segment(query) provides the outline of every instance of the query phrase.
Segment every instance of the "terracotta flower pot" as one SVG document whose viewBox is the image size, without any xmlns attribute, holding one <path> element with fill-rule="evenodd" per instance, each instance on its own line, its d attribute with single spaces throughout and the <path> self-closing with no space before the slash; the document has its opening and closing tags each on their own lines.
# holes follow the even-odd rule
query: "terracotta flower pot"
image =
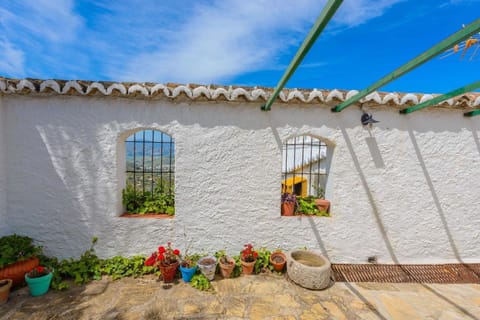
<svg viewBox="0 0 480 320">
<path fill-rule="evenodd" d="M 0 280 L 0 305 L 6 303 L 9 297 L 11 286 L 12 288 L 12 282 L 14 282 L 10 279 L 3 279 L 5 280 Z"/>
<path fill-rule="evenodd" d="M 242 270 L 242 274 L 246 275 L 250 275 L 253 273 L 256 260 L 255 260 L 252 262 L 246 262 L 242 260 L 241 259 Z"/>
<path fill-rule="evenodd" d="M 227 260 L 225 264 L 222 258 L 219 259 L 220 269 L 221 273 L 224 278 L 230 278 L 232 272 L 235 267 L 235 262 L 232 258 L 228 257 L 225 259 Z"/>
<path fill-rule="evenodd" d="M 295 203 L 286 202 L 281 204 L 281 215 L 284 216 L 294 216 L 295 208 Z"/>
<path fill-rule="evenodd" d="M 164 265 L 160 264 L 159 269 L 160 267 L 161 274 L 164 282 L 172 282 L 175 278 L 179 264 L 179 263 L 177 260 L 175 263 L 167 265 Z"/>
<path fill-rule="evenodd" d="M 36 256 L 24 261 L 19 261 L 15 263 L 8 265 L 0 270 L 0 279 L 11 279 L 13 282 L 12 286 L 17 286 L 25 282 L 24 278 L 25 274 L 33 269 L 39 265 L 39 260 Z"/>
<path fill-rule="evenodd" d="M 320 211 L 324 211 L 328 213 L 329 211 L 330 206 L 330 202 L 329 200 L 321 199 L 315 199 L 315 204 L 318 210 Z"/>
<path fill-rule="evenodd" d="M 270 256 L 270 262 L 273 266 L 275 270 L 275 271 L 280 272 L 282 271 L 286 263 L 286 256 L 281 252 L 273 252 Z"/>
</svg>

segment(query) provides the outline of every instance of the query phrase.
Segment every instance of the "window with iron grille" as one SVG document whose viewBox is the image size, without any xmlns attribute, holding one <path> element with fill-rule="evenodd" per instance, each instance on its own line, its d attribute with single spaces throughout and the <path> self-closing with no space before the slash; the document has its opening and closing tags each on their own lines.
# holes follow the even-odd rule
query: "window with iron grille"
<svg viewBox="0 0 480 320">
<path fill-rule="evenodd" d="M 319 139 L 308 135 L 303 135 L 290 138 L 283 144 L 282 153 L 282 215 L 291 215 L 283 211 L 286 210 L 285 203 L 290 203 L 290 207 L 293 207 L 296 213 L 312 215 L 319 215 L 328 216 L 329 207 L 323 207 L 319 205 L 325 197 L 325 192 L 327 183 L 329 162 L 328 157 L 328 147 L 326 143 Z"/>
<path fill-rule="evenodd" d="M 126 165 L 126 187 L 122 193 L 124 206 L 128 213 L 140 214 L 149 213 L 174 215 L 174 209 L 175 205 L 174 194 L 175 153 L 174 142 L 171 136 L 163 132 L 156 130 L 142 130 L 130 135 L 125 141 Z"/>
</svg>

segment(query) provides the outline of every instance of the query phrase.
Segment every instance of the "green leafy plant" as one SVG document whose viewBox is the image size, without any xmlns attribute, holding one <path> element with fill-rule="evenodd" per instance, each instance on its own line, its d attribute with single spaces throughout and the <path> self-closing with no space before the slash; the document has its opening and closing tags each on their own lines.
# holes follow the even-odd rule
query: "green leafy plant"
<svg viewBox="0 0 480 320">
<path fill-rule="evenodd" d="M 241 275 L 242 271 L 241 260 L 240 255 L 235 255 L 237 256 L 232 256 L 235 262 L 235 266 L 232 272 L 231 277 L 233 278 L 238 277 Z"/>
<path fill-rule="evenodd" d="M 204 291 L 208 291 L 212 289 L 214 289 L 213 288 L 209 280 L 202 274 L 196 274 L 192 277 L 191 282 L 191 286 L 199 290 Z"/>
<path fill-rule="evenodd" d="M 254 273 L 256 274 L 267 271 L 268 270 L 273 271 L 273 267 L 270 263 L 270 256 L 271 252 L 264 248 L 262 248 L 257 251 L 258 253 L 257 259 L 254 268 Z"/>
<path fill-rule="evenodd" d="M 132 184 L 127 184 L 126 188 L 122 190 L 122 201 L 128 213 L 135 214 L 158 213 L 165 213 L 169 215 L 174 215 L 175 211 L 174 206 L 174 198 L 173 187 L 168 188 L 162 183 L 157 183 L 153 191 L 153 193 L 149 191 L 136 190 Z"/>
<path fill-rule="evenodd" d="M 316 215 L 321 212 L 317 209 L 317 208 L 315 204 L 315 198 L 311 196 L 308 197 L 298 198 L 299 211 L 304 214 L 311 215 Z"/>
<path fill-rule="evenodd" d="M 136 277 L 141 276 L 147 274 L 153 273 L 155 269 L 154 267 L 144 265 L 145 257 L 141 256 L 136 256 L 129 258 L 117 256 L 110 258 L 101 261 L 101 266 L 100 268 L 101 274 L 108 275 L 112 276 L 112 279 L 115 280 L 122 278 L 131 276 Z"/>
<path fill-rule="evenodd" d="M 0 269 L 6 266 L 14 263 L 18 261 L 23 261 L 27 260 L 32 257 L 40 255 L 42 252 L 42 247 L 34 245 L 32 239 L 26 236 L 21 236 L 15 234 L 6 236 L 0 238 Z"/>
<path fill-rule="evenodd" d="M 62 278 L 68 277 L 73 279 L 76 284 L 83 284 L 91 281 L 92 280 L 97 280 L 101 279 L 101 261 L 96 255 L 94 251 L 94 246 L 98 239 L 96 237 L 92 239 L 92 244 L 90 248 L 84 252 L 78 260 L 71 258 L 60 262 L 55 270 L 57 271 Z"/>
</svg>

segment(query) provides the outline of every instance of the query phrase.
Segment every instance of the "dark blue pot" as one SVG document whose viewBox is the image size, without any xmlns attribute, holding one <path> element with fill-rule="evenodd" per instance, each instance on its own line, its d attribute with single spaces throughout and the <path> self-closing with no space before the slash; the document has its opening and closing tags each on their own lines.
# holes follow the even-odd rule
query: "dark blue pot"
<svg viewBox="0 0 480 320">
<path fill-rule="evenodd" d="M 196 272 L 197 270 L 197 266 L 191 268 L 187 268 L 183 267 L 180 264 L 180 269 L 182 276 L 182 280 L 185 282 L 190 282 L 193 276 Z"/>
</svg>

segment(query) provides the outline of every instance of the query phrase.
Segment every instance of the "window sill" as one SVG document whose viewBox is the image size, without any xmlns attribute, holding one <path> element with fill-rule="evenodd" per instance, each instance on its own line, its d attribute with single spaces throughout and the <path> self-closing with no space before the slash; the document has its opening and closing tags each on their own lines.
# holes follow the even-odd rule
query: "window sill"
<svg viewBox="0 0 480 320">
<path fill-rule="evenodd" d="M 327 216 L 312 215 L 302 214 L 298 214 L 294 215 L 281 215 L 281 217 L 293 218 L 296 217 L 302 218 L 306 217 L 321 218 L 331 218 L 332 216 L 330 214 Z"/>
<path fill-rule="evenodd" d="M 141 218 L 150 219 L 171 219 L 175 217 L 167 214 L 138 214 L 124 213 L 119 217 L 122 218 L 138 218 L 143 219 Z"/>
</svg>

